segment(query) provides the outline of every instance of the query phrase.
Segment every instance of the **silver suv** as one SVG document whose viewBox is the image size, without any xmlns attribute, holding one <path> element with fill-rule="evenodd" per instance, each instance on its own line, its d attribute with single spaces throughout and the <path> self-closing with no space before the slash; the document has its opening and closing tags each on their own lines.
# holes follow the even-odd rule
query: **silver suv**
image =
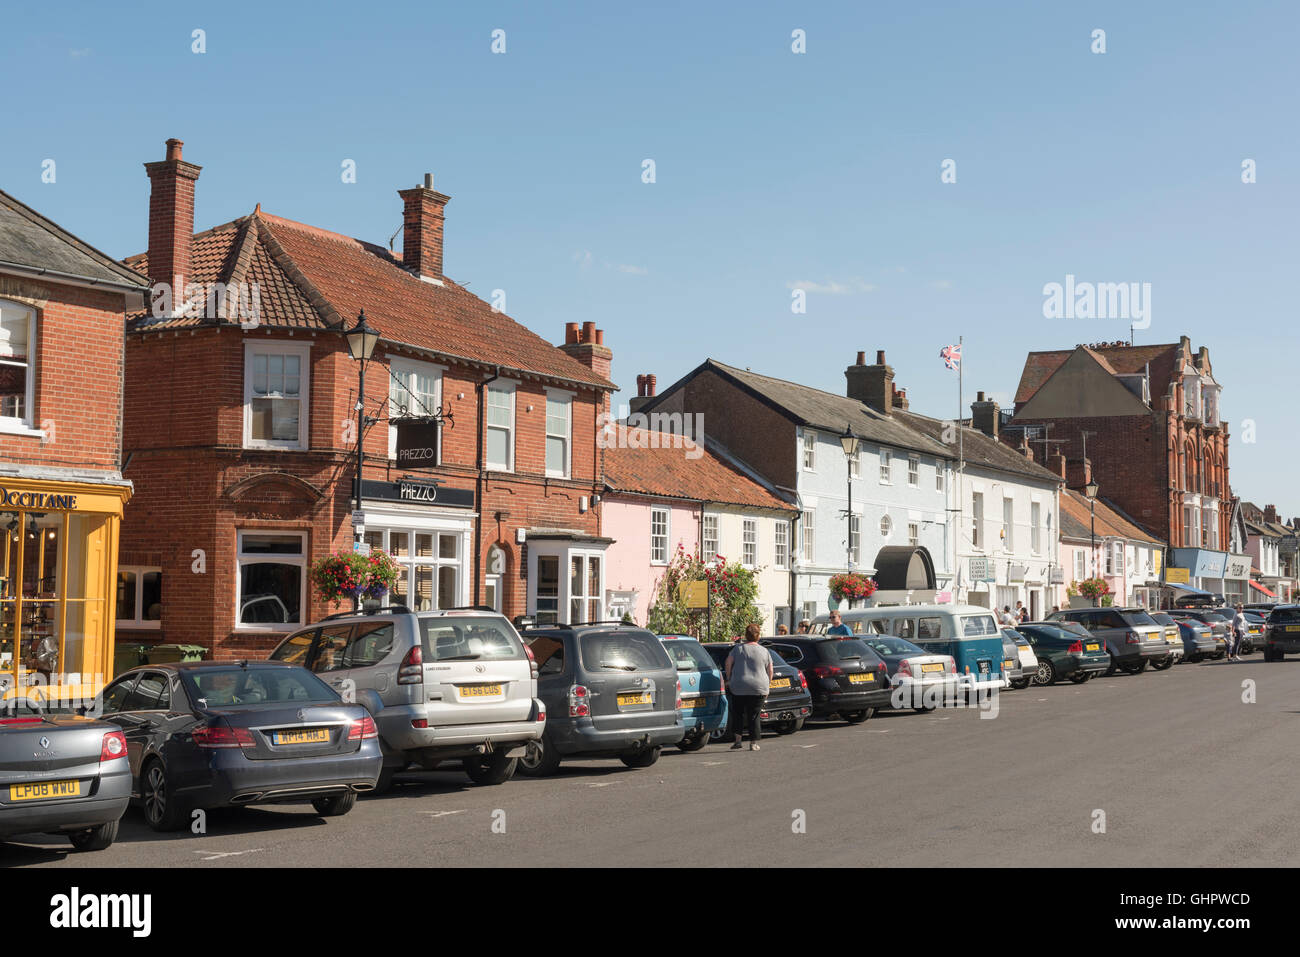
<svg viewBox="0 0 1300 957">
<path fill-rule="evenodd" d="M 376 721 L 385 762 L 375 791 L 387 790 L 395 773 L 415 764 L 429 771 L 448 759 L 459 759 L 471 780 L 478 784 L 501 784 L 511 777 L 528 743 L 541 738 L 545 727 L 545 708 L 537 696 L 537 671 L 532 655 L 506 617 L 486 608 L 471 608 L 413 612 L 400 605 L 371 612 L 336 614 L 286 637 L 269 657 L 304 666 L 334 687 L 344 699 L 364 705 Z"/>
</svg>

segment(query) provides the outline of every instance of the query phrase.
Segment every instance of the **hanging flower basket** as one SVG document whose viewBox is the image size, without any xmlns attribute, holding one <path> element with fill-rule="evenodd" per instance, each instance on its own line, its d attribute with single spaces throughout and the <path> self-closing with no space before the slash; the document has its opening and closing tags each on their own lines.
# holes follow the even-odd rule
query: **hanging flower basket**
<svg viewBox="0 0 1300 957">
<path fill-rule="evenodd" d="M 877 583 L 870 577 L 857 573 L 841 573 L 831 577 L 829 584 L 831 596 L 837 601 L 849 600 L 854 601 L 870 598 L 878 588 Z"/>
<path fill-rule="evenodd" d="M 400 577 L 401 568 L 390 556 L 378 549 L 373 549 L 369 555 L 358 554 L 350 551 L 329 555 L 312 564 L 310 571 L 310 578 L 320 597 L 327 602 L 336 603 L 346 600 L 359 601 L 363 599 L 376 602 L 381 601 Z"/>
<path fill-rule="evenodd" d="M 1104 578 L 1098 577 L 1083 580 L 1077 583 L 1077 589 L 1080 594 L 1090 599 L 1094 600 L 1110 593 L 1109 585 Z"/>
</svg>

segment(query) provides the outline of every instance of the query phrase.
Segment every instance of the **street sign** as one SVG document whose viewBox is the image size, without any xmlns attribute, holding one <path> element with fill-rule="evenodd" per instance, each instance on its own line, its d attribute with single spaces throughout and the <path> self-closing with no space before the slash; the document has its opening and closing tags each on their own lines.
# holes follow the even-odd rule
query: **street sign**
<svg viewBox="0 0 1300 957">
<path fill-rule="evenodd" d="M 679 598 L 688 608 L 697 609 L 707 608 L 709 606 L 707 581 L 681 582 L 678 589 Z"/>
<path fill-rule="evenodd" d="M 351 514 L 351 523 L 356 528 L 364 528 L 365 524 L 366 516 L 364 511 L 354 510 Z"/>
<path fill-rule="evenodd" d="M 356 554 L 365 555 L 369 555 L 371 550 L 369 545 L 363 541 L 355 541 L 353 544 L 353 552 Z"/>
<path fill-rule="evenodd" d="M 1189 580 L 1189 575 L 1190 569 L 1170 566 L 1165 569 L 1165 579 L 1166 583 L 1188 584 Z"/>
<path fill-rule="evenodd" d="M 969 559 L 970 575 L 973 581 L 980 581 L 987 582 L 995 580 L 995 576 L 992 561 L 986 557 L 972 557 Z"/>
</svg>

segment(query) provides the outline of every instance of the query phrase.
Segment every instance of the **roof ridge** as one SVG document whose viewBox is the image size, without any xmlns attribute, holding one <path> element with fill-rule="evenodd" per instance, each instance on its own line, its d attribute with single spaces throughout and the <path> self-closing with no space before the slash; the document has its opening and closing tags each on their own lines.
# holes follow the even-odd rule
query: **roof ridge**
<svg viewBox="0 0 1300 957">
<path fill-rule="evenodd" d="M 308 300 L 319 316 L 327 325 L 340 331 L 345 328 L 344 320 L 327 298 L 307 277 L 275 237 L 269 225 L 265 220 L 270 218 L 266 213 L 259 213 L 255 220 L 259 239 L 265 246 L 272 260 Z"/>
</svg>

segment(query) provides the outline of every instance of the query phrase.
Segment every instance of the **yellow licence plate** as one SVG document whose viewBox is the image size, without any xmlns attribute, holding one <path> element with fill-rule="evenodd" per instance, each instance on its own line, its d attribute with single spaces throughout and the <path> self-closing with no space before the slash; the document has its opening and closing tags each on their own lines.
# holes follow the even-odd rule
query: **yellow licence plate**
<svg viewBox="0 0 1300 957">
<path fill-rule="evenodd" d="M 1004 669 L 1013 669 L 1016 667 L 1017 661 L 1010 659 L 1004 660 Z"/>
<path fill-rule="evenodd" d="M 648 704 L 652 704 L 652 699 L 650 693 L 641 693 L 637 694 L 621 694 L 617 696 L 617 700 L 620 707 L 624 706 Z"/>
<path fill-rule="evenodd" d="M 500 696 L 503 692 L 501 684 L 484 684 L 482 685 L 472 685 L 462 686 L 459 688 L 461 697 L 473 697 Z"/>
<path fill-rule="evenodd" d="M 692 709 L 702 707 L 705 705 L 705 699 L 701 698 L 682 698 L 682 709 Z"/>
<path fill-rule="evenodd" d="M 930 663 L 928 664 L 922 664 L 920 669 L 922 673 L 942 672 L 945 666 L 941 663 Z"/>
<path fill-rule="evenodd" d="M 1300 631 L 1300 625 L 1288 625 L 1284 628 L 1288 632 L 1293 632 Z"/>
<path fill-rule="evenodd" d="M 874 682 L 876 676 L 872 673 L 867 673 L 863 674 L 853 674 L 849 676 L 850 683 L 855 684 Z"/>
<path fill-rule="evenodd" d="M 1087 644 L 1085 647 L 1087 651 L 1096 651 L 1100 650 L 1099 644 L 1093 643 L 1091 644 Z"/>
<path fill-rule="evenodd" d="M 791 678 L 778 678 L 772 680 L 770 683 L 770 689 L 783 689 L 791 687 Z"/>
<path fill-rule="evenodd" d="M 11 786 L 9 790 L 11 801 L 65 798 L 82 796 L 80 780 L 64 780 L 62 781 L 48 781 L 31 784 Z"/>
<path fill-rule="evenodd" d="M 324 743 L 330 740 L 329 730 L 323 729 L 311 729 L 277 732 L 273 735 L 273 743 L 278 745 L 314 743 Z"/>
</svg>

